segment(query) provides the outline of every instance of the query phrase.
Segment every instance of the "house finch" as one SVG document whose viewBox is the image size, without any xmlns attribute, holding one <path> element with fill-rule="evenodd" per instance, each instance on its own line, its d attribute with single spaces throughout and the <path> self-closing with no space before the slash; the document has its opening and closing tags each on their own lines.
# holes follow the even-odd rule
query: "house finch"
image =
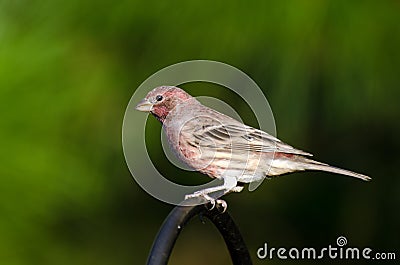
<svg viewBox="0 0 400 265">
<path fill-rule="evenodd" d="M 370 180 L 370 177 L 309 159 L 311 154 L 297 149 L 262 131 L 243 124 L 232 118 L 205 106 L 180 88 L 171 86 L 161 86 L 150 91 L 147 95 L 135 108 L 140 111 L 149 112 L 163 124 L 163 129 L 167 137 L 170 147 L 179 158 L 190 167 L 213 178 L 223 179 L 224 185 L 205 189 L 186 195 L 186 199 L 200 197 L 215 204 L 216 198 L 215 194 L 223 195 L 229 192 L 240 192 L 243 188 L 243 184 L 262 180 L 267 177 L 272 177 L 296 171 L 313 170 L 320 170 L 350 176 L 364 180 Z"/>
</svg>

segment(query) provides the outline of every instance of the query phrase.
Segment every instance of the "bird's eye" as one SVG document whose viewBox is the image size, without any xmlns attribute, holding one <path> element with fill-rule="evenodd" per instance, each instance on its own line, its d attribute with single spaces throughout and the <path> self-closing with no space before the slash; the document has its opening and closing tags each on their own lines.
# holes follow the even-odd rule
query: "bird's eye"
<svg viewBox="0 0 400 265">
<path fill-rule="evenodd" d="M 156 98 L 157 101 L 159 101 L 163 100 L 163 96 L 161 95 L 157 95 Z"/>
</svg>

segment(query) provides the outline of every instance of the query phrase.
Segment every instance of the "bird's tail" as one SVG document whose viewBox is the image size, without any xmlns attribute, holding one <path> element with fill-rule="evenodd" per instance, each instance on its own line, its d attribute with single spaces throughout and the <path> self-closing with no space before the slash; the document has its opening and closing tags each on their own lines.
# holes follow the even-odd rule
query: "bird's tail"
<svg viewBox="0 0 400 265">
<path fill-rule="evenodd" d="M 345 175 L 361 179 L 365 181 L 368 181 L 372 179 L 368 176 L 362 174 L 339 168 L 320 162 L 316 161 L 303 157 L 300 158 L 298 162 L 302 164 L 303 170 L 313 170 L 324 171 L 339 174 Z"/>
</svg>

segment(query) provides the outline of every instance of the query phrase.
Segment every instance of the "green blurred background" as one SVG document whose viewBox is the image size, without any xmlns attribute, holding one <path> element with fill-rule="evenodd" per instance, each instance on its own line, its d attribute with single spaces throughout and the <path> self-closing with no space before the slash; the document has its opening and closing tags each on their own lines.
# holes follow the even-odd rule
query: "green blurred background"
<svg viewBox="0 0 400 265">
<path fill-rule="evenodd" d="M 399 107 L 400 45 L 399 1 L 259 1 L 255 3 L 236 1 L 106 1 L 0 0 L 0 109 L 1 113 L 0 264 L 143 264 L 160 225 L 172 207 L 151 197 L 135 183 L 125 164 L 121 142 L 121 129 L 125 107 L 136 88 L 150 75 L 168 65 L 187 60 L 206 59 L 228 63 L 244 71 L 257 82 L 268 98 L 276 119 L 278 137 L 294 146 L 314 153 L 317 159 L 373 176 L 373 181 L 368 183 L 326 173 L 298 173 L 267 181 L 256 191 L 226 196 L 230 211 L 240 228 L 247 243 L 255 264 L 285 264 L 278 260 L 259 261 L 255 256 L 256 250 L 265 243 L 278 247 L 335 245 L 337 236 L 346 235 L 350 246 L 370 247 L 377 251 L 396 252 L 400 257 L 400 179 L 398 174 L 400 141 Z M 171 264 L 229 264 L 229 257 L 221 238 L 209 222 L 202 224 L 196 217 L 183 232 L 171 257 Z M 154 139 L 149 147 L 153 159 L 158 160 L 158 168 L 170 178 L 196 183 L 208 181 L 207 177 L 194 173 L 186 173 L 167 163 L 159 144 L 161 126 L 152 118 L 147 125 L 155 129 L 147 136 Z M 237 109 L 246 123 L 256 126 L 254 119 L 242 100 L 219 86 L 192 84 L 183 87 L 197 95 L 206 95 L 223 99 Z"/>
</svg>

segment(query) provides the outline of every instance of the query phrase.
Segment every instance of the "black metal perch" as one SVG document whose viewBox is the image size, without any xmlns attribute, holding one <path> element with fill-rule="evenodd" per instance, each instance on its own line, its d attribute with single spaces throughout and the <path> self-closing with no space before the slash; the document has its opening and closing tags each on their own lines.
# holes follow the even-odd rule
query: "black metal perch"
<svg viewBox="0 0 400 265">
<path fill-rule="evenodd" d="M 237 265 L 241 264 L 242 265 L 252 264 L 251 258 L 244 241 L 237 226 L 228 212 L 221 213 L 221 207 L 216 207 L 211 210 L 204 205 L 199 205 L 195 206 L 176 206 L 170 213 L 161 227 L 154 242 L 148 258 L 147 265 L 162 265 L 167 264 L 174 245 L 180 233 L 183 228 L 191 218 L 197 215 L 206 216 L 217 228 L 223 237 L 230 254 L 233 264 Z"/>
</svg>

